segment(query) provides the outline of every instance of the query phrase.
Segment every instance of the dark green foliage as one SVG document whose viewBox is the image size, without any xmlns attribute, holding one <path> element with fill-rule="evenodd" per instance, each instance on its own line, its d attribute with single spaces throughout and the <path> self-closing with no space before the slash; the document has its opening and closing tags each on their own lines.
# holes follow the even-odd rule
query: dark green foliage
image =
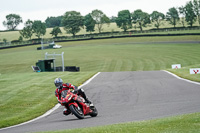
<svg viewBox="0 0 200 133">
<path fill-rule="evenodd" d="M 143 10 L 137 9 L 139 10 L 134 11 L 132 14 L 133 23 L 138 24 L 139 24 L 139 27 L 142 32 L 142 27 L 146 27 L 147 24 L 150 24 L 150 15 L 148 13 L 141 11 Z"/>
<path fill-rule="evenodd" d="M 116 22 L 117 26 L 124 30 L 126 33 L 127 30 L 132 28 L 131 15 L 129 11 L 130 10 L 123 10 L 119 12 L 118 13 L 118 17 L 116 18 Z"/>
<path fill-rule="evenodd" d="M 181 24 L 182 22 L 183 27 L 185 27 L 185 17 L 186 13 L 185 8 L 186 7 L 182 6 L 178 8 L 179 10 L 180 15 L 182 15 L 181 20 Z"/>
<path fill-rule="evenodd" d="M 33 34 L 33 21 L 29 20 L 25 23 L 25 27 L 20 31 L 19 31 L 22 37 L 29 39 L 27 38 L 29 38 L 30 40 Z"/>
<path fill-rule="evenodd" d="M 58 27 L 62 26 L 61 22 L 63 17 L 64 16 L 59 16 L 57 17 L 48 17 L 45 21 L 47 29 L 48 28 L 59 26 Z"/>
<path fill-rule="evenodd" d="M 179 17 L 178 11 L 174 6 L 172 9 L 171 7 L 167 13 L 166 18 L 168 22 L 169 20 L 169 23 L 173 25 L 175 29 L 175 27 L 180 18 Z"/>
<path fill-rule="evenodd" d="M 68 11 L 70 12 L 66 12 L 64 16 L 63 15 L 62 23 L 64 27 L 64 28 L 67 32 L 68 33 L 73 34 L 74 37 L 75 35 L 75 34 L 79 32 L 84 25 L 84 20 L 83 16 L 81 16 L 80 12 L 72 11 Z"/>
<path fill-rule="evenodd" d="M 170 10 L 166 13 L 166 17 L 163 13 L 157 11 L 153 11 L 151 15 L 139 9 L 134 11 L 135 12 L 131 13 L 127 10 L 123 10 L 118 12 L 118 16 L 113 16 L 109 18 L 100 10 L 96 9 L 91 12 L 84 17 L 78 12 L 74 11 L 68 12 L 63 16 L 52 17 L 47 17 L 46 21 L 45 19 L 45 24 L 47 28 L 55 27 L 59 27 L 63 26 L 67 32 L 68 33 L 73 34 L 74 37 L 80 30 L 82 28 L 86 27 L 86 32 L 93 32 L 97 29 L 100 34 L 103 30 L 103 25 L 106 24 L 110 25 L 110 22 L 114 22 L 118 25 L 117 26 L 126 31 L 133 28 L 132 24 L 137 24 L 133 26 L 135 30 L 139 27 L 142 32 L 143 28 L 147 26 L 152 27 L 152 25 L 147 25 L 152 22 L 158 30 L 162 23 L 162 20 L 166 18 L 169 23 L 175 27 L 173 28 L 180 26 L 176 24 L 182 23 L 182 26 L 185 27 L 185 23 L 187 22 L 192 28 L 195 23 L 197 19 L 200 26 L 200 0 L 189 0 L 191 1 L 187 2 L 185 6 L 181 6 L 176 8 L 175 7 L 168 9 Z M 16 30 L 16 28 L 21 22 L 22 24 L 22 18 L 18 15 L 14 14 L 10 14 L 6 16 L 7 21 L 2 22 L 8 29 L 9 30 Z M 25 27 L 20 33 L 22 37 L 27 38 L 31 38 L 33 34 L 32 32 L 33 30 L 29 27 L 25 25 Z M 41 35 L 46 34 L 43 32 L 38 32 L 41 27 L 38 28 L 34 27 L 34 32 L 39 39 Z M 111 28 L 112 32 L 115 30 Z M 151 16 L 151 21 L 150 19 Z"/>
<path fill-rule="evenodd" d="M 94 32 L 95 30 L 94 31 L 95 23 L 95 22 L 91 15 L 92 14 L 87 14 L 84 18 L 84 24 L 86 27 L 86 31 L 89 32 Z"/>
<path fill-rule="evenodd" d="M 116 18 L 118 17 L 112 16 L 110 19 L 111 24 L 112 22 L 116 22 Z"/>
<path fill-rule="evenodd" d="M 200 25 L 200 0 L 193 0 L 194 10 L 195 14 L 196 14 L 199 25 Z"/>
<path fill-rule="evenodd" d="M 7 27 L 8 30 L 15 30 L 18 25 L 23 22 L 21 17 L 19 15 L 15 14 L 10 14 L 6 16 L 7 21 L 4 21 L 3 24 L 6 28 Z"/>
<path fill-rule="evenodd" d="M 46 27 L 45 23 L 40 22 L 42 21 L 37 20 L 35 21 L 34 21 L 32 26 L 33 30 L 33 31 L 36 35 L 38 38 L 38 39 L 43 35 L 45 35 L 46 31 Z"/>
<path fill-rule="evenodd" d="M 165 19 L 165 15 L 163 13 L 156 11 L 152 11 L 154 12 L 150 15 L 151 17 L 152 22 L 156 22 L 155 27 L 157 27 L 158 30 L 161 23 L 161 21 Z"/>
<path fill-rule="evenodd" d="M 110 24 L 110 19 L 100 10 L 96 10 L 98 9 L 94 10 L 93 10 L 91 14 L 92 17 L 95 21 L 96 22 L 99 33 L 102 33 L 100 32 L 104 29 L 102 29 L 103 24 Z"/>
<path fill-rule="evenodd" d="M 54 27 L 50 34 L 52 34 L 52 36 L 58 37 L 56 36 L 60 33 L 62 33 L 59 27 L 57 26 L 55 27 Z"/>
<path fill-rule="evenodd" d="M 196 20 L 196 15 L 194 11 L 194 7 L 192 2 L 191 1 L 187 3 L 185 7 L 186 20 L 188 24 L 192 27 L 194 23 Z"/>
<path fill-rule="evenodd" d="M 22 42 L 23 41 L 23 37 L 21 35 L 18 39 L 19 42 Z"/>
</svg>

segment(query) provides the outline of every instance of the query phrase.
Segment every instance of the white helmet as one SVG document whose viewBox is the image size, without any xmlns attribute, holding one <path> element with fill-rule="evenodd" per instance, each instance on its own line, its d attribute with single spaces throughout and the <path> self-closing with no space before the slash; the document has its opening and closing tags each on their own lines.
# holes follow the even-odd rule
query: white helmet
<svg viewBox="0 0 200 133">
<path fill-rule="evenodd" d="M 63 82 L 61 78 L 56 78 L 54 81 L 55 86 L 59 89 L 63 87 L 62 86 Z"/>
</svg>

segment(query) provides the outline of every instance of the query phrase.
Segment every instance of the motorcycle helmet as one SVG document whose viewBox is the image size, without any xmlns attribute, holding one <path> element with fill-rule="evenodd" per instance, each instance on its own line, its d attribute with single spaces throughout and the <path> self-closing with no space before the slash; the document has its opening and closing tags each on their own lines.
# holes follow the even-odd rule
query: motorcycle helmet
<svg viewBox="0 0 200 133">
<path fill-rule="evenodd" d="M 54 81 L 55 86 L 59 89 L 63 88 L 62 87 L 63 82 L 61 78 L 56 78 Z"/>
</svg>

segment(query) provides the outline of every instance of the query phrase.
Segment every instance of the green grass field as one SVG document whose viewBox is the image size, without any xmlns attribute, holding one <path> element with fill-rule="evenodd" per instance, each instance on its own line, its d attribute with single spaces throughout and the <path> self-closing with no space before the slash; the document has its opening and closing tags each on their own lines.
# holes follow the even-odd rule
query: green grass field
<svg viewBox="0 0 200 133">
<path fill-rule="evenodd" d="M 151 37 L 131 38 L 109 39 L 86 41 L 82 41 L 59 43 L 64 47 L 61 49 L 47 49 L 43 51 L 35 49 L 41 45 L 15 48 L 0 50 L 0 87 L 1 85 L 0 94 L 0 128 L 9 126 L 23 122 L 34 118 L 44 113 L 51 108 L 57 103 L 54 93 L 55 88 L 53 82 L 56 77 L 61 77 L 65 82 L 69 82 L 78 86 L 88 79 L 97 72 L 120 71 L 139 71 L 162 70 L 169 70 L 183 77 L 200 82 L 200 75 L 189 75 L 189 67 L 199 67 L 200 63 L 200 53 L 199 55 L 200 44 L 192 44 L 188 43 L 180 44 L 179 41 L 200 41 L 200 36 L 183 36 L 181 37 Z M 33 73 L 31 66 L 34 65 L 39 60 L 44 58 L 45 52 L 52 53 L 54 52 L 59 53 L 64 52 L 65 66 L 80 66 L 80 72 L 55 72 Z M 181 64 L 184 69 L 176 70 L 171 70 L 171 64 Z M 161 42 L 170 42 L 175 41 L 178 43 L 169 44 L 171 43 L 158 43 Z M 160 123 L 169 122 L 171 120 L 165 119 Z M 159 122 L 155 121 L 154 126 L 160 126 Z M 194 115 L 200 118 L 198 113 Z M 147 121 L 144 125 L 148 125 Z M 197 130 L 200 130 L 199 125 Z M 106 129 L 111 127 L 105 127 Z"/>
</svg>

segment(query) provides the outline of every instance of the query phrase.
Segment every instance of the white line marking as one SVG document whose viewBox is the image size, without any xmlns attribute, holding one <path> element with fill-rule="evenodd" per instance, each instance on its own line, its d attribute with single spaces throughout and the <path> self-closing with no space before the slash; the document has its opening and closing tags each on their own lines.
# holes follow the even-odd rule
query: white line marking
<svg viewBox="0 0 200 133">
<path fill-rule="evenodd" d="M 3 130 L 4 130 L 16 127 L 24 125 L 32 122 L 40 119 L 49 115 L 54 111 L 60 107 L 60 104 L 56 104 L 55 106 L 44 114 L 36 118 L 26 122 L 12 126 L 3 128 L 0 129 L 0 131 Z M 98 72 L 98 73 L 93 76 L 93 77 L 89 79 L 81 85 L 77 88 L 80 88 L 92 81 L 96 76 L 100 74 L 100 72 Z"/>
<path fill-rule="evenodd" d="M 93 76 L 93 77 L 89 79 L 77 88 L 80 88 L 89 83 L 90 81 L 91 83 L 91 79 L 92 80 L 101 73 L 99 71 L 98 73 Z"/>
<path fill-rule="evenodd" d="M 177 78 L 194 84 L 200 85 L 200 83 L 198 82 L 193 81 L 186 79 L 180 77 L 168 71 L 164 70 L 161 70 L 165 72 L 166 72 L 171 75 Z"/>
</svg>

